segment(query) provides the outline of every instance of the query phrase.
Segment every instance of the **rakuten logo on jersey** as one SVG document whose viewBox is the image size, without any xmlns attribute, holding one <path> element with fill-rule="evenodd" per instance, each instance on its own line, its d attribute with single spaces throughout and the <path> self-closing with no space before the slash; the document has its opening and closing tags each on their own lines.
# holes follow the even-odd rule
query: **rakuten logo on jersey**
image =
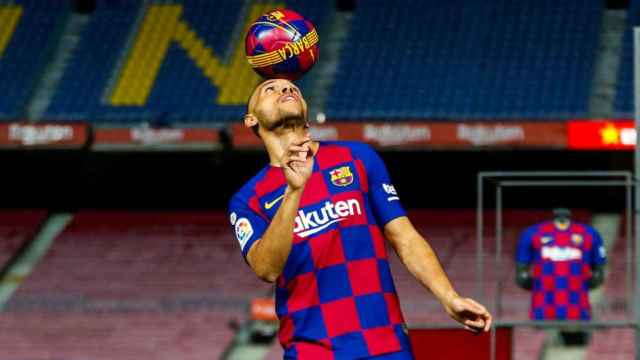
<svg viewBox="0 0 640 360">
<path fill-rule="evenodd" d="M 295 219 L 295 224 L 294 233 L 303 238 L 321 231 L 332 224 L 342 221 L 351 216 L 362 214 L 361 206 L 358 200 L 355 199 L 339 200 L 335 203 L 326 201 L 323 207 L 317 210 L 309 211 L 299 210 L 298 215 Z"/>
<path fill-rule="evenodd" d="M 543 246 L 541 253 L 542 259 L 545 259 L 553 261 L 565 261 L 578 260 L 582 259 L 582 252 L 580 248 L 565 247 L 547 246 Z"/>
</svg>

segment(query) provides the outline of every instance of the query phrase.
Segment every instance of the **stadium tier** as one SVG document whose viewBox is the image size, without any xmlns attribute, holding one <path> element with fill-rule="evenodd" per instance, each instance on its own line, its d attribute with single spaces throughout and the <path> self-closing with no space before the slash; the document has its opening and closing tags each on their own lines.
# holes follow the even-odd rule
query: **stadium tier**
<svg viewBox="0 0 640 360">
<path fill-rule="evenodd" d="M 187 0 L 178 2 L 153 1 L 141 8 L 140 2 L 101 2 L 84 31 L 78 48 L 74 51 L 60 86 L 44 117 L 51 119 L 71 119 L 118 123 L 146 121 L 163 123 L 179 121 L 184 123 L 213 122 L 236 120 L 244 115 L 246 101 L 260 78 L 249 66 L 244 54 L 244 29 L 263 12 L 285 4 L 274 1 L 253 4 L 230 0 L 219 1 Z M 306 1 L 295 1 L 293 6 L 320 25 L 325 19 L 330 7 L 328 2 Z"/>
<path fill-rule="evenodd" d="M 7 1 L 2 0 L 0 4 L 0 94 L 0 119 L 8 119 L 21 117 L 42 73 L 56 45 L 56 41 L 66 18 L 70 12 L 68 7 L 62 6 L 60 2 L 31 0 Z"/>
<path fill-rule="evenodd" d="M 270 285 L 259 281 L 246 265 L 239 254 L 236 241 L 228 230 L 227 216 L 220 213 L 160 213 L 98 212 L 79 212 L 55 242 L 45 257 L 21 286 L 0 316 L 0 358 L 49 359 L 53 358 L 130 359 L 138 358 L 169 359 L 178 357 L 188 359 L 217 359 L 235 335 L 229 324 L 232 320 L 241 323 L 247 319 L 249 300 L 269 293 Z M 22 218 L 37 220 L 39 213 L 24 215 L 20 213 L 1 218 L 21 225 L 30 223 Z M 2 238 L 3 249 L 15 236 L 10 233 Z M 12 231 L 19 233 L 19 226 Z M 0 226 L 3 235 L 5 227 Z"/>
<path fill-rule="evenodd" d="M 627 25 L 625 29 L 622 46 L 622 52 L 618 74 L 614 107 L 617 117 L 628 118 L 632 118 L 634 109 L 633 104 L 633 38 L 632 27 L 637 26 L 640 22 L 640 0 L 630 0 L 629 10 L 627 13 Z"/>
<path fill-rule="evenodd" d="M 582 117 L 586 115 L 603 8 L 603 1 L 591 0 L 584 2 L 543 0 L 472 2 L 459 0 L 446 2 L 405 0 L 390 6 L 376 0 L 359 2 L 339 55 L 337 70 L 325 109 L 330 118 L 347 120 L 409 118 L 559 118 Z M 80 40 L 64 66 L 63 75 L 44 114 L 45 119 L 78 120 L 113 123 L 135 123 L 144 120 L 154 123 L 218 123 L 236 120 L 243 115 L 245 102 L 259 78 L 248 65 L 244 56 L 243 29 L 261 13 L 276 6 L 291 6 L 317 24 L 321 37 L 336 14 L 330 2 L 306 1 L 250 3 L 228 0 L 214 2 L 202 0 L 140 2 L 99 0 L 86 25 L 79 30 Z M 46 2 L 26 1 L 11 5 L 0 5 L 0 16 L 7 18 L 0 30 L 0 48 L 7 45 L 0 57 L 0 75 L 7 94 L 0 102 L 0 117 L 21 117 L 36 79 L 51 54 L 45 51 L 55 44 L 69 9 Z M 32 27 L 42 35 L 25 37 Z M 310 87 L 312 80 L 303 79 L 303 90 Z M 320 47 L 336 48 L 328 40 Z M 24 82 L 24 74 L 30 74 L 32 80 Z M 618 98 L 628 98 L 622 91 Z"/>
<path fill-rule="evenodd" d="M 217 357 L 231 342 L 235 332 L 227 326 L 231 322 L 243 323 L 249 318 L 248 305 L 251 300 L 271 295 L 272 285 L 259 281 L 242 259 L 235 239 L 228 229 L 227 215 L 221 212 L 164 212 L 80 211 L 55 240 L 51 248 L 9 301 L 0 317 L 0 356 L 8 354 L 30 359 L 71 358 L 82 355 L 97 359 L 108 359 L 106 348 L 118 348 L 118 358 L 127 359 L 136 356 L 164 359 L 165 354 L 188 354 L 191 360 Z M 413 210 L 409 215 L 437 252 L 444 267 L 459 292 L 476 297 L 476 271 L 475 212 L 471 210 Z M 485 245 L 485 304 L 502 320 L 524 320 L 528 318 L 530 293 L 515 286 L 513 253 L 520 232 L 527 226 L 549 216 L 545 211 L 513 210 L 504 214 L 504 260 L 500 271 L 495 266 L 495 240 L 491 213 L 487 214 Z M 407 323 L 414 326 L 429 324 L 451 325 L 451 320 L 432 296 L 416 282 L 387 244 L 392 272 Z M 599 320 L 625 319 L 625 306 L 615 306 L 624 300 L 624 241 L 620 237 L 612 250 L 609 274 L 605 283 L 603 305 L 593 304 Z M 0 246 L 4 263 L 34 231 L 45 217 L 45 211 L 14 211 L 2 213 L 0 225 Z M 534 359 L 543 349 L 546 334 L 538 330 L 516 329 L 514 347 L 518 359 Z M 627 355 L 633 351 L 633 341 L 628 334 L 616 339 L 616 345 L 611 347 L 609 331 L 597 331 L 587 354 L 618 354 L 622 348 Z M 275 343 L 265 359 L 281 358 L 282 350 Z M 590 213 L 576 210 L 575 218 L 588 222 Z M 494 308 L 493 302 L 499 295 L 502 300 L 501 312 Z M 504 283 L 501 295 L 496 293 L 496 282 L 499 278 Z M 17 331 L 3 331 L 18 324 L 22 324 Z"/>
<path fill-rule="evenodd" d="M 599 0 L 579 1 L 564 0 L 484 1 L 405 1 L 389 6 L 382 0 L 360 2 L 351 27 L 351 32 L 343 51 L 337 76 L 329 100 L 328 117 L 342 119 L 373 118 L 560 118 L 586 115 L 604 1 Z"/>
<path fill-rule="evenodd" d="M 625 360 L 634 358 L 634 351 L 635 347 L 634 334 L 633 330 L 629 329 L 608 329 L 602 330 L 593 331 L 591 340 L 587 350 L 586 360 L 596 360 L 600 359 L 615 360 Z"/>
<path fill-rule="evenodd" d="M 162 213 L 92 212 L 86 211 L 76 214 L 73 221 L 57 239 L 47 255 L 21 287 L 14 298 L 16 307 L 35 299 L 43 302 L 43 306 L 68 306 L 72 309 L 100 309 L 105 305 L 111 310 L 126 310 L 130 308 L 153 310 L 187 307 L 193 303 L 203 304 L 209 307 L 226 306 L 243 315 L 251 297 L 263 296 L 268 293 L 269 285 L 258 281 L 238 254 L 237 245 L 228 231 L 226 216 L 218 213 Z"/>
<path fill-rule="evenodd" d="M 0 358 L 7 359 L 50 360 L 55 359 L 127 360 L 149 359 L 160 360 L 204 360 L 219 359 L 225 348 L 233 338 L 234 332 L 227 325 L 236 315 L 223 311 L 211 311 L 201 312 L 188 312 L 162 313 L 155 312 L 91 313 L 56 312 L 32 312 L 26 313 L 6 312 L 0 313 Z"/>
<path fill-rule="evenodd" d="M 87 119 L 105 109 L 101 109 L 101 105 L 104 101 L 105 89 L 117 63 L 136 18 L 141 2 L 137 1 L 121 1 L 117 2 L 99 1 L 96 10 L 92 15 L 88 23 L 79 35 L 80 39 L 65 67 L 61 81 L 44 116 L 51 119 L 72 120 L 80 120 Z"/>
</svg>

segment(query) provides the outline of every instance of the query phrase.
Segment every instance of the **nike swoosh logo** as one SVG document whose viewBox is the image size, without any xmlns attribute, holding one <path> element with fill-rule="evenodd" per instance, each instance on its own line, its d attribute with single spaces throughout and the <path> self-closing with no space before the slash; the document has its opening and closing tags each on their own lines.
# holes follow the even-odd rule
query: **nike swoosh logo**
<svg viewBox="0 0 640 360">
<path fill-rule="evenodd" d="M 303 238 L 316 233 L 326 228 L 332 224 L 346 219 L 344 218 L 339 218 L 334 220 L 333 220 L 319 227 L 311 229 L 298 233 L 298 236 Z"/>
<path fill-rule="evenodd" d="M 284 197 L 284 194 L 271 201 L 272 202 L 265 202 L 264 205 L 265 209 L 268 210 L 270 209 L 278 202 Z"/>
</svg>

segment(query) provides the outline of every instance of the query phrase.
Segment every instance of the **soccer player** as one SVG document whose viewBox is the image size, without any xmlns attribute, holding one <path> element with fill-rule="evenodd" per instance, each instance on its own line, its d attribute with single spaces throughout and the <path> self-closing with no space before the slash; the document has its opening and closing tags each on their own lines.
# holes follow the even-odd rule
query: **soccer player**
<svg viewBox="0 0 640 360">
<path fill-rule="evenodd" d="M 244 257 L 258 277 L 276 285 L 276 311 L 280 321 L 279 337 L 286 359 L 413 359 L 387 258 L 384 239 L 388 240 L 404 264 L 417 280 L 436 296 L 448 314 L 472 332 L 489 331 L 492 319 L 488 311 L 474 300 L 458 295 L 443 270 L 433 250 L 408 219 L 382 160 L 373 149 L 364 144 L 352 142 L 317 142 L 310 139 L 306 103 L 299 89 L 290 80 L 272 79 L 259 84 L 250 98 L 244 124 L 255 132 L 263 142 L 269 157 L 269 163 L 233 196 L 229 205 L 230 219 Z"/>
<path fill-rule="evenodd" d="M 591 316 L 591 309 L 588 296 L 588 291 L 600 285 L 604 278 L 604 267 L 606 263 L 606 254 L 602 239 L 598 232 L 590 226 L 572 221 L 570 210 L 563 208 L 556 208 L 553 220 L 543 222 L 529 227 L 522 233 L 518 245 L 516 257 L 516 281 L 520 287 L 532 291 L 530 318 L 534 320 L 589 320 Z"/>
</svg>

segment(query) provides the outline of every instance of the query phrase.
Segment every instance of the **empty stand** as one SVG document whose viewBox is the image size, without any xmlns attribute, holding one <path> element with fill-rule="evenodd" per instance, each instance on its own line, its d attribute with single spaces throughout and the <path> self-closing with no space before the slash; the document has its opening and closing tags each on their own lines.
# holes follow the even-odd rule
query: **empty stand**
<svg viewBox="0 0 640 360">
<path fill-rule="evenodd" d="M 39 210 L 30 210 L 16 211 L 2 210 L 0 213 L 0 270 L 11 258 L 35 233 L 38 229 L 39 225 L 43 222 L 46 216 L 46 212 Z"/>
<path fill-rule="evenodd" d="M 207 308 L 224 308 L 239 314 L 246 313 L 249 300 L 256 296 L 264 296 L 272 286 L 258 280 L 243 260 L 237 243 L 229 229 L 226 216 L 216 213 L 163 213 L 91 212 L 80 212 L 57 239 L 46 256 L 20 288 L 10 303 L 18 307 L 35 302 L 43 306 L 62 306 L 69 309 L 100 310 L 126 310 L 130 309 L 151 310 L 168 310 L 198 307 Z"/>
<path fill-rule="evenodd" d="M 207 311 L 205 312 L 145 313 L 80 313 L 56 312 L 4 313 L 0 314 L 0 358 L 7 359 L 47 360 L 54 359 L 129 360 L 147 359 L 162 360 L 182 359 L 187 360 L 205 360 L 218 359 L 233 338 L 233 330 L 226 324 L 233 319 L 233 314 L 220 311 Z"/>
<path fill-rule="evenodd" d="M 546 336 L 545 331 L 527 328 L 515 328 L 513 337 L 514 341 L 513 346 L 513 359 L 520 360 L 537 360 L 542 359 L 540 355 L 544 345 Z"/>
<path fill-rule="evenodd" d="M 621 62 L 619 67 L 616 90 L 616 95 L 614 104 L 614 108 L 617 117 L 628 118 L 633 117 L 634 106 L 633 105 L 634 94 L 633 81 L 633 27 L 640 23 L 640 1 L 636 0 L 630 0 L 630 4 L 627 13 L 627 25 L 623 38 Z"/>
<path fill-rule="evenodd" d="M 7 1 L 2 0 L 0 4 L 0 93 L 0 119 L 13 119 L 22 117 L 26 106 L 35 88 L 38 79 L 51 56 L 62 27 L 70 9 L 61 2 L 29 0 Z"/>
<path fill-rule="evenodd" d="M 218 212 L 151 212 L 145 213 L 83 211 L 77 214 L 13 297 L 0 317 L 0 357 L 33 359 L 74 359 L 78 358 L 103 359 L 217 359 L 233 338 L 234 330 L 228 326 L 230 322 L 243 323 L 248 317 L 248 302 L 254 297 L 268 295 L 272 286 L 259 280 L 243 260 L 225 214 Z M 17 223 L 21 214 L 14 214 L 1 219 L 0 233 L 4 233 L 5 223 Z"/>
<path fill-rule="evenodd" d="M 394 2 L 393 7 L 381 0 L 359 2 L 328 104 L 328 118 L 351 119 L 394 118 L 564 118 L 586 115 L 596 48 L 598 41 L 603 2 L 599 0 L 579 1 L 542 0 L 473 2 L 460 0 L 443 2 L 434 0 Z"/>
<path fill-rule="evenodd" d="M 254 4 L 231 0 L 213 2 L 204 0 L 186 0 L 178 2 L 152 1 L 141 9 L 138 2 L 123 2 L 116 6 L 100 3 L 82 37 L 79 47 L 74 53 L 62 82 L 46 114 L 47 118 L 88 120 L 104 123 L 136 123 L 147 121 L 164 125 L 177 122 L 183 124 L 237 121 L 245 112 L 246 101 L 259 78 L 247 63 L 244 53 L 244 32 L 248 24 L 264 12 L 278 6 L 290 6 L 312 20 L 320 29 L 330 10 L 331 3 L 307 0 L 288 3 L 274 1 Z"/>
<path fill-rule="evenodd" d="M 91 20 L 82 33 L 80 41 L 67 65 L 62 80 L 44 117 L 52 119 L 62 119 L 91 120 L 99 111 L 109 79 L 117 64 L 120 54 L 123 50 L 138 13 L 140 2 L 134 1 L 122 1 L 116 2 L 98 1 L 96 10 L 91 16 Z"/>
<path fill-rule="evenodd" d="M 610 329 L 602 330 L 600 329 L 592 332 L 591 339 L 587 349 L 587 353 L 586 360 L 606 359 L 609 360 L 620 360 L 633 359 L 635 354 L 635 335 L 633 329 Z"/>
</svg>

